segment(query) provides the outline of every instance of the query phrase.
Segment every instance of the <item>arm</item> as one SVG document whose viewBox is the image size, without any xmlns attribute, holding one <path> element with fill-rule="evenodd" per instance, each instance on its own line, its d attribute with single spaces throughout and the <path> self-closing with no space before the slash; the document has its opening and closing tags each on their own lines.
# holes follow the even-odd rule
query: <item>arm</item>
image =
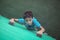
<svg viewBox="0 0 60 40">
<path fill-rule="evenodd" d="M 16 21 L 18 21 L 18 19 L 12 18 L 11 17 L 10 22 L 13 23 Z"/>
<path fill-rule="evenodd" d="M 42 35 L 45 30 L 42 25 L 41 27 L 41 24 L 40 25 L 39 21 L 36 20 L 38 19 L 34 18 L 33 23 L 34 21 L 35 26 L 40 29 L 41 28 L 41 30 L 40 30 L 36 33 Z M 37 28 L 37 30 L 38 30 L 38 29 Z"/>
<path fill-rule="evenodd" d="M 24 19 L 23 18 L 15 19 L 17 18 L 14 18 L 10 19 L 10 22 L 13 23 L 16 21 L 18 21 L 20 23 L 24 23 Z"/>
<path fill-rule="evenodd" d="M 36 33 L 42 35 L 45 30 L 42 26 L 40 26 L 41 30 L 40 30 Z"/>
<path fill-rule="evenodd" d="M 40 28 L 42 29 L 40 31 L 44 32 L 46 30 L 41 26 Z"/>
</svg>

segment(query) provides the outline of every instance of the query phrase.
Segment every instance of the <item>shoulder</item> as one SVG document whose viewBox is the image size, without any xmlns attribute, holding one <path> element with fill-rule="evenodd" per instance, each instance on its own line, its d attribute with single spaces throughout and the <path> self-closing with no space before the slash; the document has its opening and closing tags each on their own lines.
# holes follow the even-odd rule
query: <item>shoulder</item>
<svg viewBox="0 0 60 40">
<path fill-rule="evenodd" d="M 37 21 L 38 20 L 34 17 L 33 16 L 33 21 Z"/>
<path fill-rule="evenodd" d="M 33 24 L 34 22 L 35 26 L 40 27 L 41 25 L 39 21 L 34 17 L 33 20 Z"/>
<path fill-rule="evenodd" d="M 23 18 L 19 18 L 19 20 L 25 20 Z"/>
<path fill-rule="evenodd" d="M 23 18 L 19 18 L 18 21 L 20 22 L 24 22 L 24 19 Z"/>
</svg>

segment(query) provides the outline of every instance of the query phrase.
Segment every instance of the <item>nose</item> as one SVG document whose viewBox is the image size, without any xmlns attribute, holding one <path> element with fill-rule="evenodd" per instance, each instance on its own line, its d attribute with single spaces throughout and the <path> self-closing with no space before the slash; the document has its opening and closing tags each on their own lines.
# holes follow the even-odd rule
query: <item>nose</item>
<svg viewBox="0 0 60 40">
<path fill-rule="evenodd" d="M 32 24 L 29 20 L 28 24 L 31 25 Z"/>
<path fill-rule="evenodd" d="M 32 22 L 28 21 L 29 24 Z"/>
</svg>

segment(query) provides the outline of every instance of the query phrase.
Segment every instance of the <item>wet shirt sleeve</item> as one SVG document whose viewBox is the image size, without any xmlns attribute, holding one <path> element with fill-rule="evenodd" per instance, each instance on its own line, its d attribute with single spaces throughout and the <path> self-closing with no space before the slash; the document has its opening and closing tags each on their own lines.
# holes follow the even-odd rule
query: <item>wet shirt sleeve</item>
<svg viewBox="0 0 60 40">
<path fill-rule="evenodd" d="M 39 20 L 38 22 L 36 18 L 33 18 L 33 22 L 35 26 L 40 28 L 41 27 L 41 23 L 40 25 Z"/>
<path fill-rule="evenodd" d="M 24 23 L 24 19 L 23 18 L 19 18 L 18 21 L 20 23 Z"/>
</svg>

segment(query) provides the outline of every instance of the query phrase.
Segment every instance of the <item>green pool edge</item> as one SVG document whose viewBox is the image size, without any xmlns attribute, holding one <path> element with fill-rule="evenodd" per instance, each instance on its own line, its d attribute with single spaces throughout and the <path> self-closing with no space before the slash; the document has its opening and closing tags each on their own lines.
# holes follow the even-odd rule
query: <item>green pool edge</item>
<svg viewBox="0 0 60 40">
<path fill-rule="evenodd" d="M 7 24 L 9 23 L 9 19 L 5 17 L 1 16 L 0 17 L 0 40 L 56 40 L 56 39 L 48 35 L 43 34 L 42 38 L 36 36 L 36 34 L 31 32 L 32 31 L 28 31 L 24 26 L 20 24 L 15 22 L 14 26 Z"/>
</svg>

